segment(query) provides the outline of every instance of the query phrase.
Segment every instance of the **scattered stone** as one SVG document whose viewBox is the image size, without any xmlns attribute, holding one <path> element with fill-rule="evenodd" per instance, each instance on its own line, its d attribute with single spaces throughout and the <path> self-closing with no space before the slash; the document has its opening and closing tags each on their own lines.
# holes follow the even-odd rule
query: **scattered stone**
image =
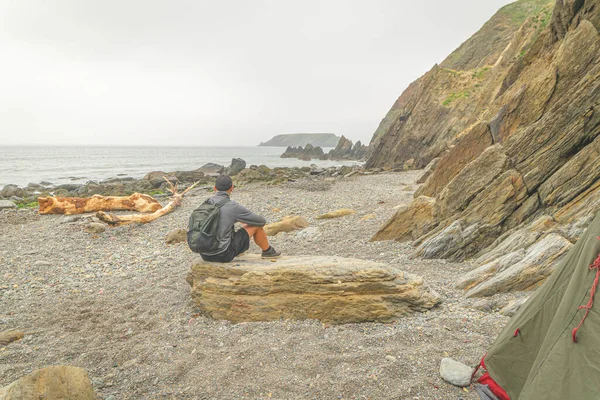
<svg viewBox="0 0 600 400">
<path fill-rule="evenodd" d="M 518 299 L 511 302 L 503 308 L 500 310 L 500 314 L 504 315 L 508 317 L 512 317 L 528 299 L 528 297 Z"/>
<path fill-rule="evenodd" d="M 106 225 L 102 223 L 96 222 L 92 222 L 85 225 L 84 230 L 89 233 L 103 233 L 106 229 Z"/>
<path fill-rule="evenodd" d="M 296 237 L 301 239 L 308 240 L 313 240 L 321 236 L 322 236 L 322 234 L 321 230 L 317 227 L 308 227 L 296 233 Z"/>
<path fill-rule="evenodd" d="M 204 314 L 216 319 L 225 319 L 233 322 L 266 321 L 285 319 L 315 319 L 331 323 L 354 323 L 371 321 L 388 322 L 415 312 L 422 312 L 432 308 L 441 301 L 438 295 L 424 287 L 422 278 L 398 270 L 381 263 L 350 258 L 310 256 L 283 257 L 275 261 L 263 260 L 257 255 L 246 255 L 229 264 L 205 262 L 200 257 L 194 260 L 187 280 L 191 287 L 192 299 Z"/>
<path fill-rule="evenodd" d="M 173 230 L 168 233 L 165 239 L 166 244 L 171 245 L 171 244 L 175 244 L 188 241 L 187 240 L 187 230 L 182 228 L 178 228 Z"/>
<path fill-rule="evenodd" d="M 481 299 L 472 304 L 472 308 L 478 310 L 485 312 L 492 312 L 498 306 L 498 302 L 496 300 L 492 299 Z"/>
<path fill-rule="evenodd" d="M 360 218 L 360 221 L 365 221 L 376 218 L 376 215 L 374 214 L 367 214 Z"/>
<path fill-rule="evenodd" d="M 324 214 L 323 214 L 317 217 L 317 219 L 329 219 L 341 217 L 354 214 L 356 213 L 356 211 L 351 209 L 340 209 Z"/>
<path fill-rule="evenodd" d="M 0 389 L 0 399 L 7 400 L 40 399 L 56 400 L 61 399 L 86 400 L 96 400 L 96 396 L 92 387 L 92 384 L 85 370 L 77 367 L 67 366 L 53 366 L 34 371 L 34 372 Z"/>
<path fill-rule="evenodd" d="M 472 374 L 474 369 L 466 365 L 454 360 L 450 358 L 442 358 L 440 366 L 440 376 L 446 381 L 452 384 L 459 387 L 465 387 L 469 386 L 471 379 Z"/>
<path fill-rule="evenodd" d="M 51 267 L 53 264 L 51 262 L 43 260 L 38 260 L 34 262 L 35 267 L 36 266 L 47 267 Z"/>
<path fill-rule="evenodd" d="M 388 360 L 392 362 L 396 362 L 397 360 L 397 358 L 393 356 L 389 355 L 387 355 L 384 357 Z"/>
<path fill-rule="evenodd" d="M 309 226 L 309 224 L 303 217 L 299 216 L 287 216 L 280 221 L 273 223 L 265 225 L 264 229 L 268 237 L 269 236 L 274 236 L 281 232 L 289 232 L 305 228 Z"/>
<path fill-rule="evenodd" d="M 0 347 L 6 346 L 7 345 L 15 341 L 19 340 L 23 338 L 25 334 L 21 331 L 6 331 L 4 332 L 0 332 Z"/>
<path fill-rule="evenodd" d="M 5 209 L 16 209 L 17 207 L 17 205 L 10 200 L 0 200 L 0 210 Z"/>
<path fill-rule="evenodd" d="M 61 223 L 65 224 L 66 223 L 71 223 L 76 222 L 82 219 L 84 217 L 81 215 L 71 215 L 69 216 L 65 216 L 61 221 Z"/>
</svg>

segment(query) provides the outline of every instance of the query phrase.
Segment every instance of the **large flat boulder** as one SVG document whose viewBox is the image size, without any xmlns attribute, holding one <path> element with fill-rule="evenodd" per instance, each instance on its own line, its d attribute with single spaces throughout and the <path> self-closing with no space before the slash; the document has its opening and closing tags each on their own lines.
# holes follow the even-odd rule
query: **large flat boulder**
<svg viewBox="0 0 600 400">
<path fill-rule="evenodd" d="M 327 323 L 388 322 L 409 314 L 429 310 L 441 301 L 438 295 L 424 287 L 422 278 L 400 271 L 385 264 L 362 260 L 336 257 L 308 256 L 283 257 L 275 261 L 263 260 L 257 255 L 247 255 L 228 263 L 210 263 L 198 258 L 193 261 L 187 279 L 191 287 L 192 299 L 204 314 L 213 318 L 229 320 L 234 322 L 265 321 L 283 319 L 316 319 Z"/>
<path fill-rule="evenodd" d="M 85 370 L 81 368 L 69 366 L 52 366 L 35 371 L 0 389 L 0 399 L 5 400 L 21 400 L 25 399 L 38 400 L 61 400 L 65 399 L 76 400 L 96 400 L 97 396 L 94 393 L 91 382 Z"/>
</svg>

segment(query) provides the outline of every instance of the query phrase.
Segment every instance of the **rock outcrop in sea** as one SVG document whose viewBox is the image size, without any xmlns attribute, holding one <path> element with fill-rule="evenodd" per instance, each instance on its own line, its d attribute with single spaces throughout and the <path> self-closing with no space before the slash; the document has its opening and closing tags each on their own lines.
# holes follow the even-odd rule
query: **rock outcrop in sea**
<svg viewBox="0 0 600 400">
<path fill-rule="evenodd" d="M 435 158 L 440 158 L 425 182 L 416 192 L 414 202 L 402 208 L 375 236 L 374 240 L 389 239 L 414 242 L 416 256 L 459 260 L 475 257 L 481 267 L 459 284 L 472 296 L 490 295 L 499 292 L 534 289 L 550 273 L 562 255 L 578 238 L 600 207 L 600 0 L 546 2 L 531 0 L 522 0 L 503 8 L 475 35 L 442 63 L 410 86 L 397 101 L 373 139 L 374 150 L 367 163 L 368 167 L 396 166 L 413 159 L 415 168 L 422 168 Z M 527 14 L 517 26 L 514 17 L 519 10 Z M 503 34 L 495 33 L 494 27 L 504 27 Z"/>
<path fill-rule="evenodd" d="M 288 147 L 284 153 L 279 157 L 284 158 L 295 158 L 306 161 L 309 161 L 313 159 L 326 160 L 344 160 L 365 161 L 368 153 L 368 146 L 364 145 L 359 141 L 355 144 L 344 136 L 342 136 L 334 149 L 330 150 L 329 153 L 325 153 L 321 147 L 308 144 L 303 148 L 302 146 L 296 147 Z"/>
</svg>

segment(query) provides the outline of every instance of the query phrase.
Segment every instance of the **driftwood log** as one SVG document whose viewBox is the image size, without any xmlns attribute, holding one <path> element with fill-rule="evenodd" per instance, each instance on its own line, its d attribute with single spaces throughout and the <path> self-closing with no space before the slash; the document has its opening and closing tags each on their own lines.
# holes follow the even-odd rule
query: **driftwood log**
<svg viewBox="0 0 600 400">
<path fill-rule="evenodd" d="M 39 214 L 64 214 L 68 215 L 104 211 L 135 211 L 147 213 L 156 211 L 162 208 L 161 204 L 157 200 L 150 196 L 138 193 L 125 197 L 107 196 L 95 195 L 89 198 L 61 197 L 38 197 Z"/>
<path fill-rule="evenodd" d="M 181 193 L 178 193 L 176 186 L 173 186 L 169 180 L 165 178 L 165 180 L 169 183 L 170 187 L 169 191 L 173 194 L 172 199 L 167 205 L 157 210 L 150 214 L 137 214 L 119 215 L 111 214 L 101 211 L 97 212 L 96 217 L 102 221 L 112 226 L 119 226 L 134 223 L 148 223 L 153 221 L 164 215 L 169 213 L 179 206 L 185 194 L 195 187 L 199 182 L 194 183 L 194 184 Z"/>
</svg>

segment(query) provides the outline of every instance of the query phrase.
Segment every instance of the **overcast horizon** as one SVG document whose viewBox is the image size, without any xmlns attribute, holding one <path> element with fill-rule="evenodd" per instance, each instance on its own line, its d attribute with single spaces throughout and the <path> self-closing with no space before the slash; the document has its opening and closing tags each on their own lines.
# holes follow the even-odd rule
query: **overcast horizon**
<svg viewBox="0 0 600 400">
<path fill-rule="evenodd" d="M 278 134 L 330 132 L 367 143 L 381 120 L 402 91 L 476 32 L 499 8 L 511 2 L 504 0 L 447 2 L 438 0 L 425 4 L 405 1 L 257 1 L 253 2 L 157 1 L 18 1 L 0 0 L 0 42 L 4 53 L 3 72 L 0 76 L 0 133 L 3 145 L 198 146 L 255 146 Z"/>
</svg>

